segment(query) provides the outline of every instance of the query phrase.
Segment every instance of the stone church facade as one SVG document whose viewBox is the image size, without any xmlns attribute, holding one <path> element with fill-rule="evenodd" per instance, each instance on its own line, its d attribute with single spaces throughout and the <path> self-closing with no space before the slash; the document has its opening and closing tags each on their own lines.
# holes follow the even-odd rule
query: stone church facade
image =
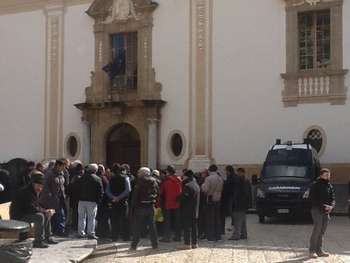
<svg viewBox="0 0 350 263">
<path fill-rule="evenodd" d="M 339 184 L 347 182 L 350 169 L 350 110 L 348 96 L 350 57 L 350 2 L 341 0 L 158 0 L 2 0 L 0 4 L 0 50 L 3 58 L 0 62 L 0 116 L 3 124 L 0 133 L 0 162 L 19 157 L 36 160 L 49 159 L 59 156 L 110 164 L 116 161 L 130 163 L 135 169 L 142 164 L 160 168 L 168 164 L 199 170 L 211 163 L 240 165 L 247 168 L 249 174 L 258 173 L 269 148 L 277 138 L 301 142 L 306 138 L 311 139 L 318 151 L 323 164 L 332 168 Z"/>
</svg>

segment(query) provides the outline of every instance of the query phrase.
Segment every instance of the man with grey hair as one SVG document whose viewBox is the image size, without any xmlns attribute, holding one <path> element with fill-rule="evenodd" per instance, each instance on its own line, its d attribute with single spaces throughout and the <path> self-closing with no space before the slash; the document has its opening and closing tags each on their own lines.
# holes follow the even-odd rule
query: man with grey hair
<svg viewBox="0 0 350 263">
<path fill-rule="evenodd" d="M 150 169 L 146 167 L 143 167 L 139 169 L 137 176 L 138 176 L 137 181 L 132 198 L 131 206 L 133 214 L 134 219 L 133 230 L 133 240 L 131 244 L 130 250 L 136 250 L 140 238 L 141 232 L 145 227 L 149 227 L 150 238 L 152 245 L 153 250 L 158 248 L 158 242 L 156 229 L 154 217 L 154 207 L 159 191 L 159 187 L 157 182 L 151 175 Z"/>
<path fill-rule="evenodd" d="M 87 220 L 87 237 L 90 239 L 97 239 L 95 232 L 96 221 L 97 209 L 97 205 L 101 202 L 103 195 L 103 189 L 102 180 L 96 174 L 98 170 L 98 164 L 89 164 L 85 169 L 85 174 L 79 179 L 80 191 L 79 195 L 78 214 L 78 233 L 79 237 L 85 237 L 85 232 L 86 222 Z"/>
</svg>

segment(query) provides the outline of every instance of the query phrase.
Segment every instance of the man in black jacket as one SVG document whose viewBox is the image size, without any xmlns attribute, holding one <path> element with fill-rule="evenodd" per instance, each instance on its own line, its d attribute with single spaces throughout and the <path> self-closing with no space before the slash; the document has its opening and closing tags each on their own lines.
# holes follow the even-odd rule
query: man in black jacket
<svg viewBox="0 0 350 263">
<path fill-rule="evenodd" d="M 128 241 L 129 237 L 128 210 L 128 199 L 131 189 L 129 178 L 126 173 L 124 169 L 118 164 L 114 164 L 112 168 L 112 175 L 106 189 L 107 196 L 111 199 L 112 205 L 111 216 L 112 238 L 113 241 L 117 241 L 120 234 L 121 234 L 124 241 Z"/>
<path fill-rule="evenodd" d="M 193 171 L 187 169 L 183 176 L 182 188 L 182 192 L 179 197 L 181 219 L 184 232 L 184 239 L 185 245 L 178 249 L 189 249 L 193 248 L 193 249 L 198 247 L 197 240 L 197 221 L 199 214 L 200 190 L 200 188 L 195 179 Z"/>
<path fill-rule="evenodd" d="M 327 257 L 330 255 L 322 250 L 322 245 L 323 237 L 326 231 L 329 219 L 329 215 L 333 209 L 335 205 L 335 193 L 333 188 L 330 182 L 331 171 L 325 168 L 320 170 L 320 176 L 316 182 L 312 186 L 310 190 L 310 198 L 312 203 L 312 207 L 311 212 L 314 224 L 312 234 L 310 240 L 310 245 L 309 250 L 311 258 L 323 257 Z"/>
<path fill-rule="evenodd" d="M 133 240 L 131 244 L 130 250 L 136 250 L 140 238 L 141 232 L 145 226 L 149 228 L 150 237 L 153 249 L 157 249 L 158 247 L 157 233 L 155 224 L 154 213 L 154 207 L 157 198 L 159 194 L 159 187 L 155 179 L 151 175 L 150 169 L 146 167 L 139 168 L 137 182 L 134 189 L 131 205 L 132 211 L 134 217 L 133 232 Z"/>
<path fill-rule="evenodd" d="M 247 234 L 246 213 L 251 205 L 251 186 L 249 181 L 245 177 L 245 170 L 242 168 L 238 168 L 237 171 L 238 176 L 237 180 L 233 194 L 233 212 L 234 228 L 234 232 L 232 236 L 229 240 L 247 239 Z"/>
<path fill-rule="evenodd" d="M 97 239 L 95 232 L 96 221 L 97 209 L 97 205 L 101 202 L 103 195 L 103 189 L 102 180 L 95 174 L 98 170 L 98 164 L 90 164 L 85 168 L 85 173 L 79 180 L 80 189 L 78 209 L 78 231 L 79 237 L 85 237 L 85 233 L 86 221 L 87 219 L 87 234 L 89 239 Z"/>
<path fill-rule="evenodd" d="M 35 231 L 35 238 L 33 244 L 35 248 L 46 248 L 49 246 L 46 244 L 57 244 L 57 242 L 50 238 L 51 232 L 51 225 L 50 220 L 55 211 L 52 209 L 46 209 L 39 205 L 39 196 L 43 189 L 44 177 L 42 173 L 36 171 L 31 174 L 31 183 L 18 191 L 13 200 L 10 207 L 10 215 L 11 219 L 24 221 L 30 223 L 34 223 Z"/>
</svg>

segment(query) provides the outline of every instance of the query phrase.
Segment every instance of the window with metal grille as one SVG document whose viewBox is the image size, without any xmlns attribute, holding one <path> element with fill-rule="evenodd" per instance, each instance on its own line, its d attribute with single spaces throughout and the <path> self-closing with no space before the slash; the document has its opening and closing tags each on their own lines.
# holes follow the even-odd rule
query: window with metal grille
<svg viewBox="0 0 350 263">
<path fill-rule="evenodd" d="M 330 10 L 323 10 L 321 11 L 305 12 L 299 13 L 298 18 L 299 46 L 299 70 L 305 70 L 327 68 L 330 64 L 331 51 L 330 48 L 330 35 L 331 31 L 330 24 Z"/>
<path fill-rule="evenodd" d="M 115 73 L 112 79 L 112 88 L 124 88 L 137 89 L 137 32 L 128 32 L 126 33 L 119 33 L 111 35 L 111 41 L 113 65 Z"/>
<path fill-rule="evenodd" d="M 324 139 L 321 131 L 315 128 L 316 129 L 312 129 L 307 133 L 307 137 L 306 137 L 311 145 L 313 146 L 318 153 L 320 153 L 321 150 L 324 142 Z"/>
</svg>

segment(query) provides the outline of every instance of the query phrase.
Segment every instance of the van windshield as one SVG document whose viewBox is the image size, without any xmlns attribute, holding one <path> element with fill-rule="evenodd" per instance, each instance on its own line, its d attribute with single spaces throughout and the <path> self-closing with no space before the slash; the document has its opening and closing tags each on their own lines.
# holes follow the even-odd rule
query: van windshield
<svg viewBox="0 0 350 263">
<path fill-rule="evenodd" d="M 269 152 L 269 153 L 266 160 L 266 165 L 272 165 L 297 166 L 311 166 L 312 164 L 312 154 L 311 150 L 301 149 L 295 149 L 295 148 L 290 150 L 284 149 L 273 150 Z"/>
<path fill-rule="evenodd" d="M 308 173 L 307 174 L 307 169 L 309 169 L 305 166 L 298 166 L 278 165 L 266 165 L 263 172 L 263 177 L 267 178 L 282 177 L 288 177 L 292 178 L 293 177 L 302 178 L 306 178 Z"/>
</svg>

